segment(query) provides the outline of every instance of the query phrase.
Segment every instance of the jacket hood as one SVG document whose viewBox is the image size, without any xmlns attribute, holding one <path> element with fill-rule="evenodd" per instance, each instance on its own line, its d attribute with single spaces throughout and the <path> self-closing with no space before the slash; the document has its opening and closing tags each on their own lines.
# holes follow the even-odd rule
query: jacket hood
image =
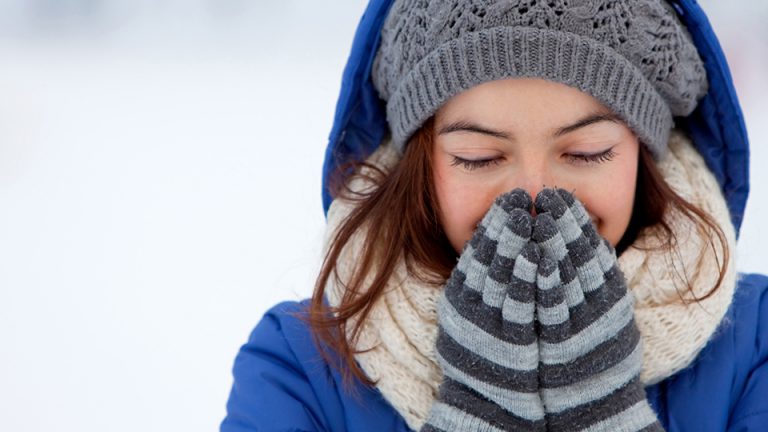
<svg viewBox="0 0 768 432">
<path fill-rule="evenodd" d="M 706 15 L 695 0 L 670 0 L 682 23 L 686 25 L 705 65 L 709 83 L 708 93 L 699 102 L 693 113 L 686 117 L 675 119 L 675 127 L 687 133 L 717 179 L 727 202 L 733 224 L 737 233 L 741 225 L 749 189 L 749 146 L 743 114 L 735 91 L 731 74 L 723 51 Z M 393 0 L 370 0 L 357 28 L 344 72 L 333 124 L 325 154 L 322 176 L 322 194 L 323 206 L 326 214 L 333 198 L 329 190 L 330 175 L 339 167 L 348 162 L 364 160 L 378 147 L 388 133 L 384 101 L 380 99 L 372 83 L 371 70 L 379 43 L 381 29 Z"/>
</svg>

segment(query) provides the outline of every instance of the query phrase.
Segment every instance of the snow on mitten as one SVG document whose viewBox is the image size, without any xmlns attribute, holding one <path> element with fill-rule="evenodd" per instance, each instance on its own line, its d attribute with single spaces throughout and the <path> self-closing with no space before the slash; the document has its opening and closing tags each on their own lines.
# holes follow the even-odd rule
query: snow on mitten
<svg viewBox="0 0 768 432">
<path fill-rule="evenodd" d="M 444 374 L 437 398 L 421 431 L 545 431 L 544 412 L 538 390 L 538 342 L 535 332 L 535 283 L 539 254 L 538 247 L 530 239 L 532 226 L 531 199 L 527 193 L 518 189 L 498 197 L 464 249 L 438 301 L 438 322 L 437 357 Z"/>
<path fill-rule="evenodd" d="M 533 241 L 540 246 L 541 255 L 536 282 L 536 299 L 540 358 L 539 375 L 540 393 L 544 404 L 548 431 L 664 431 L 646 399 L 646 395 L 639 378 L 642 361 L 642 347 L 639 331 L 634 321 L 634 300 L 618 267 L 615 251 L 597 232 L 585 208 L 567 191 L 560 189 L 543 189 L 536 198 L 535 206 L 537 214 L 532 234 Z"/>
</svg>

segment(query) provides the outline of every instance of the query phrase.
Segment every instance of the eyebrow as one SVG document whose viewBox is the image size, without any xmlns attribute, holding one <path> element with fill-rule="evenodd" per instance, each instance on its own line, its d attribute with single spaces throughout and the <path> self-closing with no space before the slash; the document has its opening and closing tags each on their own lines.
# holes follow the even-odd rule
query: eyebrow
<svg viewBox="0 0 768 432">
<path fill-rule="evenodd" d="M 504 131 L 496 130 L 465 120 L 461 120 L 447 124 L 438 131 L 438 135 L 446 134 L 459 131 L 478 133 L 494 137 L 508 140 L 512 140 L 512 135 Z M 600 122 L 607 121 L 617 123 L 622 122 L 619 117 L 611 113 L 593 113 L 579 120 L 572 124 L 559 128 L 553 135 L 555 137 L 560 137 L 581 128 Z"/>
</svg>

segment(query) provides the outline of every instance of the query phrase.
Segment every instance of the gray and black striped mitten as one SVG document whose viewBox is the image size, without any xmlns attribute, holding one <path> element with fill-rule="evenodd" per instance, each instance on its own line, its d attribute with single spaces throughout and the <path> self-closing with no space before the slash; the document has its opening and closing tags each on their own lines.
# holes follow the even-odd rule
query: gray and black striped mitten
<svg viewBox="0 0 768 432">
<path fill-rule="evenodd" d="M 560 189 L 545 189 L 537 196 L 535 204 L 537 214 L 532 235 L 534 242 L 540 246 L 541 256 L 536 283 L 536 295 L 540 362 L 539 373 L 540 393 L 544 404 L 548 431 L 664 431 L 647 401 L 639 376 L 642 363 L 642 349 L 639 331 L 634 321 L 634 300 L 618 267 L 615 251 L 597 232 L 583 206 L 567 191 Z"/>
<path fill-rule="evenodd" d="M 532 221 L 530 196 L 522 190 L 516 190 L 498 197 L 465 248 L 438 301 L 438 330 L 437 351 L 439 363 L 444 373 L 444 379 L 427 421 L 420 431 L 480 431 L 487 432 L 510 431 L 545 431 L 544 412 L 538 389 L 538 342 L 535 331 L 535 282 L 539 256 L 538 248 L 531 240 Z"/>
</svg>

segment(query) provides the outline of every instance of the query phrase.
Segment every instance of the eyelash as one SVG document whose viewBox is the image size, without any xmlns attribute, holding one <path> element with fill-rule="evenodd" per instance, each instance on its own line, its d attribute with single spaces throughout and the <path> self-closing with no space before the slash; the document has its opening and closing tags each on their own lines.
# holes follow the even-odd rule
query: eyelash
<svg viewBox="0 0 768 432">
<path fill-rule="evenodd" d="M 472 160 L 460 158 L 456 156 L 452 156 L 454 160 L 451 162 L 451 166 L 456 166 L 460 165 L 469 171 L 471 171 L 493 165 L 496 165 L 500 163 L 502 158 L 500 157 L 489 159 Z"/>
<path fill-rule="evenodd" d="M 573 163 L 581 163 L 592 164 L 608 162 L 614 159 L 616 153 L 612 147 L 604 151 L 596 154 L 570 154 L 566 155 L 569 161 Z"/>
<path fill-rule="evenodd" d="M 604 151 L 596 154 L 568 154 L 564 156 L 570 161 L 568 162 L 579 164 L 596 164 L 608 162 L 614 159 L 616 153 L 612 147 Z M 486 159 L 472 160 L 460 158 L 452 155 L 453 159 L 450 166 L 458 166 L 460 165 L 469 171 L 472 171 L 490 166 L 497 165 L 503 160 L 503 157 L 498 157 L 490 159 Z"/>
</svg>

